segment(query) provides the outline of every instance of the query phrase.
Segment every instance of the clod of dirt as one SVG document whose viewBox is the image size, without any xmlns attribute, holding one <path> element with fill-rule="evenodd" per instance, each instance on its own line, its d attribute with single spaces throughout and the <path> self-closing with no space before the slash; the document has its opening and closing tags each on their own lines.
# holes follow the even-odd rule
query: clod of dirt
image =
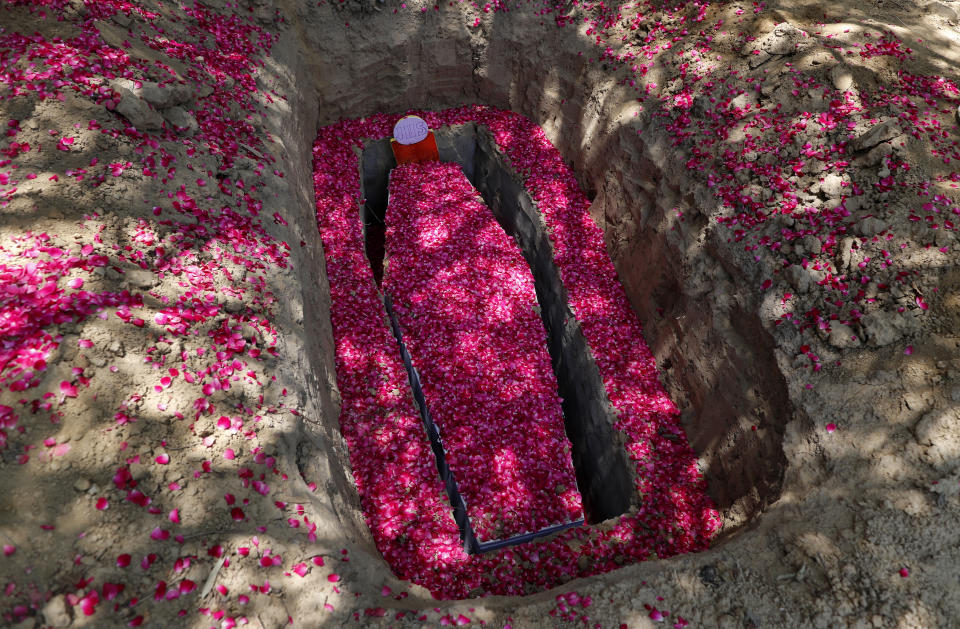
<svg viewBox="0 0 960 629">
<path fill-rule="evenodd" d="M 50 599 L 43 607 L 42 613 L 45 623 L 50 626 L 56 628 L 62 628 L 70 626 L 72 620 L 66 600 L 64 595 L 58 595 Z"/>
<path fill-rule="evenodd" d="M 841 92 L 845 92 L 852 87 L 854 78 L 853 75 L 845 65 L 835 65 L 830 71 L 830 77 L 835 89 Z"/>
<path fill-rule="evenodd" d="M 766 36 L 760 40 L 759 45 L 760 49 L 771 55 L 789 55 L 798 52 L 805 45 L 810 42 L 805 41 L 810 37 L 807 33 L 799 29 L 790 23 L 785 22 L 778 25 Z"/>
<path fill-rule="evenodd" d="M 113 89 L 120 94 L 120 100 L 115 109 L 128 119 L 134 127 L 147 131 L 160 129 L 163 125 L 163 119 L 159 112 L 150 107 L 148 101 L 141 97 L 134 91 L 133 82 L 125 79 L 117 79 L 112 82 Z"/>
</svg>

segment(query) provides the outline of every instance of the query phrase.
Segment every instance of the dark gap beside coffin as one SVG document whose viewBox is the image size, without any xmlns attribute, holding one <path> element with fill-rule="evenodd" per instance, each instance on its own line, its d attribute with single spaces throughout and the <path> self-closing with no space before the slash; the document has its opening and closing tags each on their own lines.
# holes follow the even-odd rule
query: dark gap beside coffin
<svg viewBox="0 0 960 629">
<path fill-rule="evenodd" d="M 518 243 L 534 277 L 537 296 L 562 405 L 566 432 L 572 446 L 572 456 L 587 523 L 594 524 L 621 515 L 633 507 L 634 495 L 632 477 L 621 437 L 613 426 L 616 416 L 587 343 L 567 302 L 567 296 L 553 259 L 553 251 L 542 218 L 519 180 L 506 165 L 488 130 L 473 124 L 435 130 L 441 161 L 458 163 L 468 179 L 479 192 L 499 223 Z M 360 208 L 366 253 L 378 285 L 382 281 L 389 173 L 396 165 L 388 140 L 367 141 L 360 160 L 363 204 Z M 445 483 L 467 552 L 480 552 L 518 543 L 567 527 L 563 525 L 521 537 L 481 544 L 473 538 L 462 502 L 446 467 L 438 432 L 429 417 L 409 356 L 403 345 L 388 301 L 384 301 L 403 352 L 414 393 L 438 460 L 438 468 Z"/>
</svg>

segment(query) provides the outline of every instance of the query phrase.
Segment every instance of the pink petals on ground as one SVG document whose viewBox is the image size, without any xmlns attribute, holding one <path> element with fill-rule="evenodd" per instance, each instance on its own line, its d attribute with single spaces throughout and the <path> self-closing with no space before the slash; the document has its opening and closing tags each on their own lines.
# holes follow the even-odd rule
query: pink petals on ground
<svg viewBox="0 0 960 629">
<path fill-rule="evenodd" d="M 110 172 L 112 176 L 117 177 L 121 176 L 124 170 L 128 169 L 132 167 L 132 163 L 128 161 L 124 162 L 111 163 L 109 166 Z"/>
<path fill-rule="evenodd" d="M 105 600 L 110 601 L 118 597 L 125 589 L 125 584 L 120 583 L 118 584 L 107 582 L 102 585 L 101 591 Z"/>
<path fill-rule="evenodd" d="M 156 527 L 151 531 L 150 538 L 155 541 L 161 541 L 169 539 L 170 535 L 170 532 L 166 530 L 159 527 Z"/>
<path fill-rule="evenodd" d="M 195 580 L 170 576 L 190 566 L 190 558 L 166 554 L 167 541 L 186 542 L 177 532 L 188 502 L 164 489 L 193 483 L 173 468 L 189 441 L 166 452 L 162 425 L 139 420 L 140 383 L 149 380 L 157 394 L 179 385 L 177 369 L 189 359 L 148 346 L 193 333 L 208 320 L 224 324 L 200 343 L 209 353 L 195 355 L 191 401 L 207 383 L 212 394 L 258 380 L 258 365 L 247 364 L 261 352 L 274 354 L 273 298 L 263 276 L 286 264 L 287 251 L 254 218 L 267 186 L 253 180 L 273 157 L 259 155 L 264 130 L 252 116 L 270 96 L 252 78 L 275 37 L 245 11 L 209 10 L 200 3 L 172 4 L 162 23 L 152 23 L 161 16 L 125 0 L 71 3 L 62 0 L 10 1 L 3 8 L 1 92 L 31 108 L 47 98 L 55 109 L 65 100 L 68 110 L 29 120 L 42 141 L 13 142 L 21 122 L 9 121 L 0 133 L 0 187 L 34 180 L 32 190 L 56 191 L 60 200 L 101 199 L 89 186 L 144 191 L 146 206 L 166 211 L 164 224 L 148 211 L 130 227 L 104 231 L 113 218 L 140 214 L 131 204 L 82 203 L 62 222 L 67 234 L 41 234 L 47 223 L 12 231 L 14 246 L 3 243 L 0 267 L 0 387 L 43 424 L 65 425 L 73 438 L 22 425 L 11 407 L 0 405 L 0 449 L 7 448 L 10 436 L 17 450 L 2 459 L 40 467 L 86 438 L 104 449 L 92 452 L 99 469 L 116 469 L 112 485 L 103 477 L 75 485 L 77 502 L 95 519 L 73 532 L 58 530 L 72 549 L 74 536 L 85 540 L 71 553 L 59 553 L 43 546 L 52 535 L 40 532 L 33 550 L 53 558 L 34 573 L 28 600 L 31 618 L 57 593 L 67 591 L 68 624 L 139 626 L 156 613 L 144 609 L 151 589 L 160 602 L 196 593 Z M 109 84 L 119 78 L 135 83 L 160 80 L 160 87 L 176 88 L 197 124 L 188 141 L 168 127 L 146 131 L 113 112 L 120 97 Z M 102 553 L 110 543 L 137 548 L 142 574 L 119 583 L 103 582 L 116 553 Z M 274 411 L 260 398 L 232 412 L 243 415 L 231 429 L 254 441 L 258 426 L 242 426 Z M 260 495 L 247 490 L 251 482 L 279 484 L 287 478 L 272 466 L 239 478 L 243 506 Z M 164 393 L 140 417 L 184 420 L 189 410 Z M 245 182 L 220 179 L 243 152 L 263 161 Z M 230 203 L 176 193 L 179 180 L 194 182 L 212 196 L 216 184 Z M 137 315 L 146 294 L 165 277 L 172 290 L 151 294 L 151 307 L 164 308 L 155 318 Z M 110 44 L 104 26 L 125 17 L 133 24 L 119 27 L 123 43 Z M 246 299 L 242 312 L 225 313 L 220 288 L 233 300 Z M 195 168 L 175 152 L 180 148 L 201 167 L 187 179 L 184 172 Z M 129 567 L 134 557 L 125 552 L 116 557 L 117 570 Z M 222 401 L 214 398 L 194 407 L 198 416 Z M 247 323 L 260 335 L 249 343 L 240 332 Z M 15 190 L 0 189 L 0 206 L 7 207 Z M 106 324 L 101 330 L 85 326 L 93 314 Z M 74 422 L 92 412 L 89 433 Z M 133 396 L 117 408 L 111 394 Z M 31 461 L 27 452 L 42 440 L 43 446 Z M 114 535 L 132 523 L 129 540 Z M 12 621 L 5 602 L 0 624 Z M 87 536 L 105 526 L 115 534 Z M 179 609 L 180 618 L 190 612 L 193 601 Z M 89 387 L 93 377 L 105 379 L 99 388 Z M 88 288 L 108 284 L 119 292 Z M 168 527 L 141 525 L 169 520 Z M 77 120 L 87 112 L 100 120 Z M 223 271 L 228 281 L 210 280 Z M 267 529 L 265 519 L 249 526 Z M 21 155 L 35 163 L 14 163 Z M 127 355 L 129 366 L 115 359 Z M 203 473 L 214 471 L 206 460 Z"/>
<path fill-rule="evenodd" d="M 86 616 L 90 616 L 94 614 L 96 610 L 96 605 L 100 603 L 100 599 L 96 590 L 93 590 L 81 598 L 78 603 L 82 613 Z"/>
<path fill-rule="evenodd" d="M 149 570 L 151 566 L 155 563 L 159 556 L 155 553 L 149 553 L 143 557 L 140 562 L 140 567 L 144 570 Z"/>
</svg>

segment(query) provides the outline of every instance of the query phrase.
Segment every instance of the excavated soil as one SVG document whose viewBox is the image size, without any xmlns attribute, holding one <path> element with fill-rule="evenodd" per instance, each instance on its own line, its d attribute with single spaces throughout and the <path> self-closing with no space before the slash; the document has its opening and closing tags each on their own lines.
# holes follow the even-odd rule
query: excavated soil
<svg viewBox="0 0 960 629">
<path fill-rule="evenodd" d="M 431 627 L 450 624 L 525 627 L 950 627 L 960 618 L 960 359 L 960 280 L 952 221 L 955 187 L 957 10 L 949 3 L 856 2 L 839 8 L 800 0 L 674 5 L 621 6 L 514 4 L 253 1 L 191 3 L 3 2 L 0 8 L 0 120 L 8 131 L 0 146 L 0 278 L 4 353 L 14 347 L 16 359 L 0 367 L 0 619 L 12 627 L 213 626 Z M 593 201 L 591 209 L 695 450 L 725 524 L 711 551 L 636 564 L 530 596 L 441 601 L 391 575 L 366 530 L 339 426 L 329 292 L 314 208 L 311 149 L 318 127 L 379 112 L 439 109 L 476 102 L 519 112 L 543 127 Z M 94 41 L 143 61 L 134 79 L 180 78 L 190 91 L 167 102 L 104 75 L 124 67 L 88 67 L 87 94 L 33 74 L 55 62 L 62 74 Z M 52 297 L 81 289 L 97 296 L 69 305 Z M 30 60 L 11 51 L 34 45 Z"/>
</svg>

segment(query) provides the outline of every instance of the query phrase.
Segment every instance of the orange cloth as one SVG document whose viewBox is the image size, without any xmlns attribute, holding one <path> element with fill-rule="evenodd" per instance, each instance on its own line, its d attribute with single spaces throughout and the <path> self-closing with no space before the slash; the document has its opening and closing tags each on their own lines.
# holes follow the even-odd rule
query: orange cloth
<svg viewBox="0 0 960 629">
<path fill-rule="evenodd" d="M 439 156 L 436 141 L 433 132 L 429 131 L 427 137 L 419 142 L 409 145 L 400 144 L 395 140 L 391 138 L 391 146 L 398 165 L 411 162 L 418 162 L 434 160 L 439 162 Z"/>
</svg>

